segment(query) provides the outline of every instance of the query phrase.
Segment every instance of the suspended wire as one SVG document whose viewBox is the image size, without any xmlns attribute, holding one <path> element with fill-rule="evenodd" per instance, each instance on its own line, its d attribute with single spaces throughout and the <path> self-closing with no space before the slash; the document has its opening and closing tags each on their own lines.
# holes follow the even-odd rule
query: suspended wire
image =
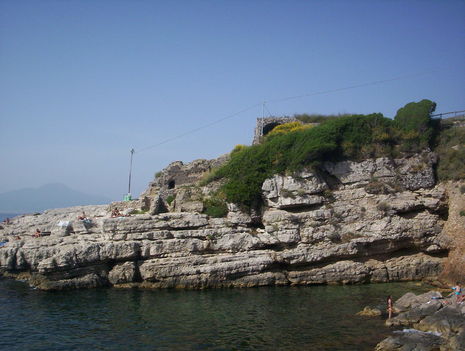
<svg viewBox="0 0 465 351">
<path fill-rule="evenodd" d="M 421 72 L 423 73 L 418 73 L 406 75 L 388 79 L 369 82 L 345 87 L 328 90 L 314 92 L 300 95 L 292 96 L 287 97 L 268 100 L 268 102 L 281 102 L 296 99 L 312 96 L 332 93 L 347 90 L 363 87 L 380 84 L 393 81 L 406 79 L 408 78 L 425 75 L 431 72 Z"/>
<path fill-rule="evenodd" d="M 320 91 L 298 95 L 264 101 L 264 102 L 255 104 L 237 112 L 214 121 L 208 124 L 201 126 L 164 140 L 158 143 L 142 148 L 135 152 L 140 153 L 178 139 L 214 125 L 260 106 L 262 106 L 263 112 L 266 109 L 270 117 L 271 115 L 270 110 L 266 107 L 266 103 L 270 102 L 274 103 L 318 95 L 328 94 L 336 92 L 348 90 L 390 82 L 425 75 L 431 73 L 429 70 L 428 72 L 424 72 L 400 76 L 388 79 L 369 82 L 345 87 L 327 90 Z"/>
<path fill-rule="evenodd" d="M 167 143 L 172 141 L 183 137 L 198 131 L 212 126 L 226 120 L 253 109 L 261 105 L 260 104 L 260 103 L 253 105 L 242 110 L 222 118 L 214 121 L 208 124 L 190 130 L 183 133 L 170 138 L 164 140 L 160 142 L 143 148 L 137 151 L 139 153 L 150 149 Z"/>
<path fill-rule="evenodd" d="M 270 111 L 266 105 L 265 103 L 264 105 L 264 111 L 265 109 L 268 113 L 268 117 L 272 117 L 272 115 Z"/>
</svg>

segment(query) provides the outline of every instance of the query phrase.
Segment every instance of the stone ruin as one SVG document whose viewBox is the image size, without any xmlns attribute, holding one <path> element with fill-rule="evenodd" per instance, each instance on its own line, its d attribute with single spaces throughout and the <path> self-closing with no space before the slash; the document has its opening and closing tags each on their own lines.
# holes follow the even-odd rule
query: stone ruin
<svg viewBox="0 0 465 351">
<path fill-rule="evenodd" d="M 148 188 L 140 195 L 139 199 L 127 202 L 113 203 L 116 207 L 124 209 L 131 208 L 149 211 L 153 214 L 167 212 L 202 212 L 203 208 L 203 203 L 201 200 L 209 194 L 215 184 L 205 187 L 199 187 L 200 182 L 211 170 L 220 166 L 228 160 L 230 154 L 225 154 L 214 160 L 198 159 L 186 164 L 181 161 L 174 161 L 161 171 L 156 173 L 153 181 L 149 183 Z M 259 144 L 265 134 L 266 135 L 277 126 L 286 123 L 299 121 L 293 117 L 267 117 L 265 118 L 257 118 L 253 144 Z"/>
<path fill-rule="evenodd" d="M 200 181 L 213 169 L 218 167 L 228 161 L 229 155 L 227 154 L 212 160 L 198 159 L 186 164 L 181 161 L 174 161 L 161 171 L 156 173 L 153 181 L 149 185 L 147 189 L 141 194 L 140 199 L 146 199 L 144 203 L 150 203 L 149 209 L 151 213 L 176 212 L 202 212 L 203 208 L 202 198 L 210 192 L 209 186 L 203 187 L 199 186 Z"/>
<path fill-rule="evenodd" d="M 257 122 L 254 134 L 253 145 L 260 144 L 262 137 L 266 135 L 277 126 L 285 123 L 296 122 L 299 120 L 293 117 L 265 117 L 263 118 L 257 118 Z"/>
</svg>

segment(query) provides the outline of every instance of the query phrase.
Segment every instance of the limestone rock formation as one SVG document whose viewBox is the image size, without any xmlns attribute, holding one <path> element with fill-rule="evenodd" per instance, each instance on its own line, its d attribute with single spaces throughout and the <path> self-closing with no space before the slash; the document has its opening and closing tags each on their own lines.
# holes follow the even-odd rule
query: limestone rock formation
<svg viewBox="0 0 465 351">
<path fill-rule="evenodd" d="M 413 350 L 423 350 L 428 351 L 441 350 L 445 351 L 460 350 L 465 350 L 465 308 L 461 304 L 457 304 L 455 297 L 443 299 L 439 292 L 432 291 L 428 293 L 417 296 L 411 293 L 408 293 L 395 302 L 394 306 L 396 310 L 400 312 L 397 316 L 387 321 L 387 325 L 392 326 L 403 327 L 403 330 L 395 331 L 393 335 L 380 342 L 376 347 L 376 351 Z"/>
<path fill-rule="evenodd" d="M 5 275 L 29 274 L 31 284 L 44 289 L 109 286 L 179 287 L 188 288 L 276 285 L 303 285 L 333 283 L 350 284 L 355 283 L 401 281 L 437 277 L 448 250 L 439 238 L 447 213 L 447 198 L 443 186 L 435 184 L 433 172 L 434 155 L 425 153 L 407 159 L 389 160 L 384 158 L 359 162 L 326 163 L 319 171 L 304 170 L 293 175 L 276 175 L 263 183 L 263 211 L 251 215 L 228 203 L 229 212 L 225 218 L 212 218 L 202 213 L 202 196 L 208 195 L 212 189 L 199 186 L 198 182 L 210 168 L 225 161 L 220 159 L 211 162 L 195 161 L 191 164 L 173 163 L 159 175 L 139 200 L 123 204 L 127 213 L 139 208 L 138 214 L 116 218 L 110 217 L 111 209 L 122 205 L 79 207 L 47 211 L 41 214 L 20 216 L 0 229 L 0 240 L 6 242 L 0 249 L 0 270 Z M 48 235 L 34 239 L 33 234 L 36 228 Z M 83 210 L 92 221 L 77 220 Z M 147 211 L 148 201 L 152 210 Z"/>
</svg>

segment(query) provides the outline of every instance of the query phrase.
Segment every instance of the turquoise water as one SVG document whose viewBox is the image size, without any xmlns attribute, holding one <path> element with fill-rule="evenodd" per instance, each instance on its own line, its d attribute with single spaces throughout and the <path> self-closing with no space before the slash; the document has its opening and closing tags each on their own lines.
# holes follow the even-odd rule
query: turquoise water
<svg viewBox="0 0 465 351">
<path fill-rule="evenodd" d="M 366 305 L 383 308 L 385 296 L 391 294 L 397 298 L 407 291 L 422 292 L 428 290 L 411 283 L 399 283 L 352 286 L 278 287 L 195 291 L 163 290 L 136 290 L 100 289 L 59 292 L 44 292 L 30 289 L 25 283 L 1 279 L 0 284 L 1 317 L 0 322 L 0 350 L 224 350 L 312 350 L 325 351 L 370 350 L 391 331 L 384 326 L 384 319 L 354 316 Z"/>
</svg>

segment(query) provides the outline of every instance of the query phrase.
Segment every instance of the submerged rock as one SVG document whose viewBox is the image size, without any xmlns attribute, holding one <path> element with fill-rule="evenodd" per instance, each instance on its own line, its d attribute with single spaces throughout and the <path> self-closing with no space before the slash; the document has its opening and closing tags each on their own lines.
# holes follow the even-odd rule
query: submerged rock
<svg viewBox="0 0 465 351">
<path fill-rule="evenodd" d="M 373 317 L 377 316 L 381 316 L 382 313 L 381 310 L 380 310 L 376 308 L 372 308 L 368 306 L 366 306 L 363 310 L 357 313 L 357 315 L 364 316 Z"/>
</svg>

